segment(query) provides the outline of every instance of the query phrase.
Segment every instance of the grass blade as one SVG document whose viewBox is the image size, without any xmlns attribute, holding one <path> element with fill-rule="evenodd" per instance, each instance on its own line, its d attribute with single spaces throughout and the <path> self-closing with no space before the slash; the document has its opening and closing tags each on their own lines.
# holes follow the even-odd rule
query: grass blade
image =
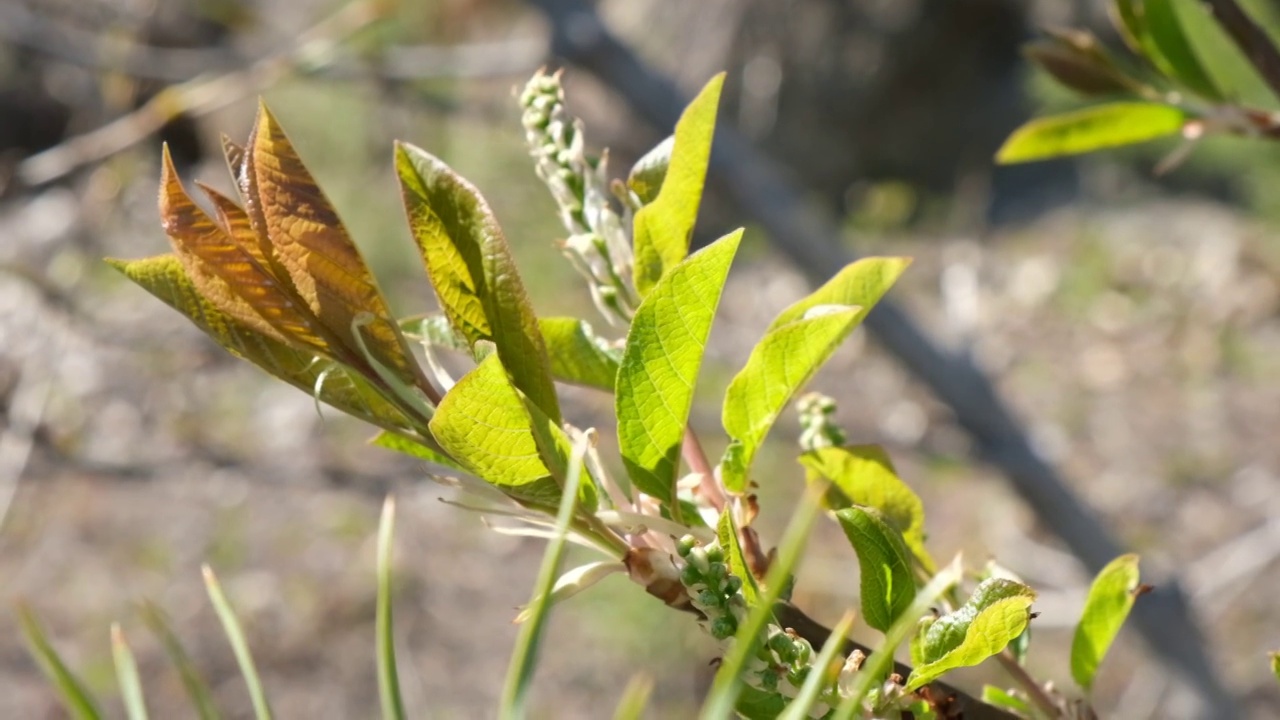
<svg viewBox="0 0 1280 720">
<path fill-rule="evenodd" d="M 102 717 L 96 705 L 81 681 L 77 679 L 56 652 L 34 614 L 25 603 L 19 603 L 17 607 L 18 617 L 22 633 L 41 670 L 54 686 L 70 717 L 80 720 L 97 720 Z"/>
<path fill-rule="evenodd" d="M 739 629 L 732 646 L 717 672 L 710 692 L 700 715 L 703 720 L 717 720 L 731 717 L 742 685 L 741 676 L 749 656 L 755 649 L 755 642 L 773 616 L 773 608 L 787 584 L 787 579 L 798 562 L 821 506 L 820 500 L 826 488 L 815 484 L 809 486 L 789 523 L 765 581 L 764 591 Z"/>
<path fill-rule="evenodd" d="M 227 599 L 215 575 L 209 566 L 205 565 L 202 569 L 207 592 L 231 645 L 241 672 L 245 680 L 254 710 L 254 715 L 257 720 L 271 720 L 272 714 L 245 636 L 234 610 Z"/>
<path fill-rule="evenodd" d="M 402 720 L 406 717 L 399 685 L 395 653 L 392 617 L 391 551 L 394 526 L 395 502 L 393 496 L 388 496 L 384 503 L 378 532 L 376 570 L 377 585 L 376 618 L 375 626 L 378 684 L 382 715 L 385 720 Z"/>
<path fill-rule="evenodd" d="M 168 619 L 160 608 L 149 601 L 143 605 L 141 610 L 143 621 L 160 642 L 170 660 L 178 670 L 182 683 L 200 720 L 219 720 L 220 716 L 213 702 L 211 692 L 170 626 Z"/>
<path fill-rule="evenodd" d="M 638 720 L 642 717 L 653 689 L 653 679 L 645 674 L 636 674 L 629 682 L 625 689 L 613 716 L 614 720 Z"/>
<path fill-rule="evenodd" d="M 147 720 L 148 716 L 136 660 L 128 644 L 118 623 L 113 623 L 111 627 L 111 638 L 113 659 L 122 699 L 128 720 Z"/>
<path fill-rule="evenodd" d="M 566 537 L 575 513 L 583 463 L 589 440 L 585 435 L 574 444 L 556 522 L 555 535 L 549 542 L 544 554 L 531 601 L 527 609 L 527 619 L 521 626 L 506 679 L 498 716 L 515 720 L 525 717 L 525 698 L 536 664 L 538 648 L 550 603 L 552 592 L 566 544 Z"/>
<path fill-rule="evenodd" d="M 834 677 L 827 670 L 844 646 L 849 632 L 856 617 L 856 613 L 849 609 L 834 628 L 813 664 L 809 674 L 795 699 L 789 704 L 778 720 L 807 720 L 814 705 L 818 701 L 826 680 Z"/>
</svg>

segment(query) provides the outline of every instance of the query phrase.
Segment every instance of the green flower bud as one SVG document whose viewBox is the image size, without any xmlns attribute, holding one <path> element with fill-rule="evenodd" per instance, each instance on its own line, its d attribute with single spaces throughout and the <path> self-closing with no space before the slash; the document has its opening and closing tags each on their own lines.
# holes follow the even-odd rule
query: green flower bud
<svg viewBox="0 0 1280 720">
<path fill-rule="evenodd" d="M 702 583 L 702 575 L 693 565 L 686 565 L 681 571 L 680 578 L 681 582 L 687 587 L 691 587 Z"/>
<path fill-rule="evenodd" d="M 691 535 L 685 535 L 678 540 L 676 544 L 676 551 L 679 557 L 683 558 L 687 557 L 689 553 L 697 544 L 696 538 Z"/>
<path fill-rule="evenodd" d="M 693 547 L 686 558 L 688 564 L 698 569 L 699 574 L 705 576 L 710 569 L 710 563 L 704 548 L 698 547 Z"/>
<path fill-rule="evenodd" d="M 723 640 L 732 637 L 736 634 L 738 627 L 737 621 L 731 616 L 726 615 L 715 618 L 711 623 L 710 632 L 713 637 L 719 640 Z"/>
<path fill-rule="evenodd" d="M 729 596 L 735 595 L 741 591 L 743 584 L 743 582 L 741 578 L 735 575 L 729 575 L 726 579 L 724 590 L 725 594 Z"/>
<path fill-rule="evenodd" d="M 707 547 L 706 549 L 708 560 L 713 563 L 723 563 L 725 558 L 722 548 L 718 544 L 714 544 Z"/>
</svg>

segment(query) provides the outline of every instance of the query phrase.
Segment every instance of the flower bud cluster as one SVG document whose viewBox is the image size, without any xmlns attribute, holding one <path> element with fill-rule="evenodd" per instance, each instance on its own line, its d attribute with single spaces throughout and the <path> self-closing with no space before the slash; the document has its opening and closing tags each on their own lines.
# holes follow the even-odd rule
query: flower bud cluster
<svg viewBox="0 0 1280 720">
<path fill-rule="evenodd" d="M 837 447 L 845 445 L 847 441 L 844 431 L 835 423 L 834 417 L 838 407 L 834 399 L 816 392 L 810 392 L 797 399 L 797 408 L 802 431 L 799 439 L 799 443 L 803 451 L 807 452 L 826 447 Z"/>
<path fill-rule="evenodd" d="M 677 553 L 684 563 L 680 579 L 687 589 L 695 607 L 705 617 L 701 622 L 711 635 L 726 645 L 732 641 L 748 612 L 745 596 L 742 592 L 742 579 L 731 573 L 718 542 L 699 547 L 692 536 L 686 536 L 677 541 Z M 794 698 L 810 672 L 815 654 L 808 641 L 772 623 L 766 627 L 745 670 L 744 681 L 759 690 L 787 698 Z M 812 717 L 822 717 L 829 707 L 819 702 Z"/>
<path fill-rule="evenodd" d="M 637 296 L 630 283 L 633 261 L 629 238 L 624 222 L 610 204 L 607 173 L 607 157 L 592 159 L 586 155 L 582 121 L 567 112 L 559 73 L 551 74 L 539 71 L 527 84 L 520 97 L 527 143 L 536 162 L 536 172 L 548 187 L 560 209 L 561 219 L 570 236 L 562 245 L 562 250 L 578 272 L 587 279 L 594 300 L 603 315 L 612 323 L 626 325 L 638 305 Z"/>
</svg>

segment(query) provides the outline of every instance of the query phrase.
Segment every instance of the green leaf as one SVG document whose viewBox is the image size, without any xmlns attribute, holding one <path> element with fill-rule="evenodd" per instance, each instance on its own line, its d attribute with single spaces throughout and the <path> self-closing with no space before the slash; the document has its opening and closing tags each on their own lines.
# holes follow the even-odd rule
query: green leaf
<svg viewBox="0 0 1280 720">
<path fill-rule="evenodd" d="M 426 444 L 420 439 L 388 431 L 382 431 L 369 441 L 371 445 L 395 451 L 421 460 L 457 470 L 466 470 L 462 466 L 436 448 Z"/>
<path fill-rule="evenodd" d="M 418 244 L 442 308 L 452 324 L 473 344 L 484 339 L 493 342 L 514 384 L 554 421 L 560 422 L 560 410 L 550 372 L 550 365 L 535 315 L 500 226 L 479 191 L 439 159 L 412 145 L 397 143 L 395 161 L 411 231 Z"/>
<path fill-rule="evenodd" d="M 717 671 L 699 717 L 703 720 L 717 720 L 731 716 L 743 687 L 743 678 L 748 661 L 758 649 L 765 627 L 774 617 L 773 609 L 785 589 L 790 586 L 789 580 L 798 564 L 820 508 L 819 494 L 810 487 L 793 513 L 763 584 L 764 592 L 741 623 L 730 647 Z"/>
<path fill-rule="evenodd" d="M 570 469 L 559 504 L 554 533 L 545 550 L 525 623 L 521 625 L 504 685 L 498 717 L 520 719 L 525 716 L 524 700 L 536 666 L 543 629 L 551 605 L 552 593 L 566 544 L 566 537 L 576 513 L 576 500 L 582 475 L 583 463 L 589 441 L 586 436 L 574 444 L 571 454 Z"/>
<path fill-rule="evenodd" d="M 862 665 L 860 671 L 856 674 L 844 700 L 837 709 L 833 720 L 852 720 L 855 716 L 862 717 L 863 700 L 871 690 L 873 685 L 878 685 L 889 675 L 897 649 L 912 631 L 916 630 L 920 620 L 930 609 L 963 575 L 962 559 L 958 556 L 928 582 L 916 595 L 910 606 L 898 618 L 886 633 L 883 640 Z"/>
<path fill-rule="evenodd" d="M 384 720 L 404 720 L 406 715 L 400 690 L 395 652 L 392 606 L 392 574 L 391 559 L 395 514 L 395 504 L 393 496 L 388 496 L 384 502 L 377 535 L 375 641 L 377 661 L 377 674 L 381 710 Z"/>
<path fill-rule="evenodd" d="M 438 314 L 427 314 L 399 320 L 399 327 L 407 338 L 426 345 L 467 353 L 471 353 L 471 344 L 466 337 L 457 331 L 446 316 Z"/>
<path fill-rule="evenodd" d="M 1223 96 L 1201 63 L 1186 34 L 1174 4 L 1180 0 L 1143 0 L 1142 5 L 1145 15 L 1149 41 L 1144 42 L 1149 57 L 1162 72 L 1181 83 L 1191 90 L 1209 99 L 1220 100 Z"/>
<path fill-rule="evenodd" d="M 836 518 L 857 555 L 859 563 L 862 612 L 869 626 L 885 632 L 911 603 L 915 596 L 916 587 L 911 569 L 909 552 L 899 532 L 886 520 L 881 512 L 872 508 L 854 506 L 836 511 Z"/>
<path fill-rule="evenodd" d="M 219 715 L 213 701 L 211 691 L 179 641 L 163 611 L 153 603 L 145 602 L 141 609 L 142 619 L 152 633 L 159 641 L 168 657 L 178 671 L 181 680 L 192 706 L 200 720 L 218 720 Z"/>
<path fill-rule="evenodd" d="M 721 464 L 722 481 L 730 492 L 740 493 L 746 490 L 754 457 L 777 418 L 795 393 L 806 384 L 852 330 L 863 314 L 860 308 L 837 305 L 812 307 L 807 314 L 798 319 L 771 329 L 753 349 L 745 366 L 731 381 L 726 391 L 721 422 L 732 441 Z"/>
<path fill-rule="evenodd" d="M 759 590 L 756 578 L 747 564 L 739 539 L 739 530 L 731 509 L 727 508 L 722 512 L 717 525 L 717 536 L 720 547 L 723 549 L 730 572 L 742 579 L 742 591 L 748 607 L 753 607 L 758 600 Z"/>
<path fill-rule="evenodd" d="M 497 355 L 492 355 L 459 380 L 443 399 L 430 423 L 431 432 L 444 451 L 469 472 L 517 499 L 552 506 L 558 505 L 560 497 L 560 486 L 543 460 L 528 411 Z"/>
<path fill-rule="evenodd" d="M 665 179 L 670 163 L 675 140 L 674 136 L 669 136 L 638 160 L 633 166 L 628 175 L 627 186 L 639 199 L 641 203 L 647 205 L 656 199 Z"/>
<path fill-rule="evenodd" d="M 102 717 L 93 699 L 82 683 L 70 670 L 53 647 L 35 616 L 25 603 L 19 603 L 17 610 L 20 629 L 32 654 L 44 675 L 53 685 L 69 716 L 78 720 L 97 720 Z"/>
<path fill-rule="evenodd" d="M 635 259 L 633 275 L 636 288 L 642 297 L 648 294 L 661 279 L 685 258 L 696 221 L 709 161 L 718 105 L 724 77 L 722 73 L 712 78 L 684 112 L 676 126 L 670 160 L 656 198 L 637 212 L 634 219 L 634 241 Z"/>
<path fill-rule="evenodd" d="M 130 720 L 147 720 L 148 716 L 136 660 L 128 644 L 118 623 L 113 623 L 111 627 L 112 655 L 122 699 L 126 712 L 126 717 Z"/>
<path fill-rule="evenodd" d="M 108 263 L 156 297 L 180 312 L 224 348 L 236 356 L 250 361 L 264 370 L 343 412 L 385 429 L 401 432 L 412 431 L 414 423 L 358 373 L 344 366 L 316 356 L 314 352 L 299 349 L 253 329 L 218 309 L 198 293 L 179 260 L 174 255 L 163 255 L 132 261 L 108 259 Z"/>
<path fill-rule="evenodd" d="M 1033 120 L 1020 127 L 1007 139 L 996 155 L 997 162 L 1005 164 L 1035 161 L 1143 142 L 1179 133 L 1188 117 L 1181 109 L 1164 104 L 1137 102 L 1118 102 L 1095 106 L 1064 114 Z"/>
<path fill-rule="evenodd" d="M 749 685 L 743 685 L 740 689 L 740 694 L 733 708 L 738 715 L 747 720 L 776 720 L 786 707 L 786 702 L 784 697 L 777 693 L 770 693 L 760 690 Z"/>
<path fill-rule="evenodd" d="M 1270 663 L 1272 672 L 1276 679 L 1280 682 L 1280 652 L 1272 652 L 1270 655 Z"/>
<path fill-rule="evenodd" d="M 1127 554 L 1115 559 L 1100 571 L 1092 583 L 1081 619 L 1075 630 L 1071 653 L 1071 666 L 1072 676 L 1079 686 L 1087 691 L 1091 688 L 1097 670 L 1133 606 L 1139 587 L 1139 557 L 1134 554 Z"/>
<path fill-rule="evenodd" d="M 837 510 L 853 505 L 871 507 L 880 511 L 884 519 L 900 532 L 907 546 L 928 572 L 932 572 L 933 562 L 925 548 L 924 515 L 923 503 L 915 492 L 898 477 L 888 456 L 881 447 L 872 445 L 822 448 L 800 455 L 800 461 L 808 471 L 808 478 L 811 482 L 823 478 L 831 483 L 826 499 L 828 507 Z"/>
<path fill-rule="evenodd" d="M 607 342 L 595 334 L 588 323 L 577 318 L 561 317 L 541 318 L 539 324 L 548 352 L 553 376 L 561 381 L 613 392 L 619 365 L 620 352 L 610 347 Z"/>
<path fill-rule="evenodd" d="M 1035 598 L 1035 591 L 1023 584 L 1001 578 L 992 578 L 981 583 L 963 606 L 929 625 L 919 646 L 921 661 L 908 678 L 907 689 L 915 690 L 954 668 L 973 666 L 1000 652 L 1026 628 L 1030 618 L 1029 609 Z"/>
<path fill-rule="evenodd" d="M 620 450 L 630 478 L 638 489 L 666 503 L 672 503 L 680 452 L 696 381 L 706 342 L 727 274 L 743 232 L 738 229 L 675 266 L 641 303 L 632 322 L 618 373 L 615 400 Z"/>
<path fill-rule="evenodd" d="M 253 708 L 255 720 L 270 720 L 272 715 L 267 698 L 244 632 L 234 610 L 227 599 L 211 568 L 206 564 L 202 569 L 207 592 L 213 606 L 231 646 L 239 669 L 246 684 Z"/>
<path fill-rule="evenodd" d="M 1206 3 L 1194 2 L 1176 2 L 1173 8 L 1181 21 L 1181 26 L 1193 48 L 1197 50 L 1201 64 L 1223 96 L 1236 103 L 1272 109 L 1276 107 L 1276 95 L 1247 55 L 1243 53 L 1231 36 L 1213 16 Z M 1251 13 L 1252 8 L 1246 8 L 1246 13 Z"/>
<path fill-rule="evenodd" d="M 846 266 L 814 292 L 783 310 L 773 321 L 767 330 L 770 331 L 804 318 L 809 311 L 819 306 L 840 305 L 859 308 L 857 323 L 861 321 L 887 292 L 910 264 L 912 259 L 903 257 L 873 257 L 858 260 Z"/>
<path fill-rule="evenodd" d="M 1030 716 L 1033 711 L 1031 705 L 1026 701 L 1014 695 L 1007 691 L 992 685 L 984 685 L 982 692 L 981 699 L 984 703 L 1005 709 L 1024 717 Z"/>
</svg>

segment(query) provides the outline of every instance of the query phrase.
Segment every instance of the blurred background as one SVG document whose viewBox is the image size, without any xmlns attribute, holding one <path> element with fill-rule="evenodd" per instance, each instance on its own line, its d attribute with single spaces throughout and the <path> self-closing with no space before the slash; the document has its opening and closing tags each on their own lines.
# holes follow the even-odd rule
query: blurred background
<svg viewBox="0 0 1280 720">
<path fill-rule="evenodd" d="M 336 206 L 402 315 L 425 311 L 434 303 L 404 223 L 390 162 L 392 140 L 402 137 L 444 158 L 485 192 L 504 226 L 540 315 L 581 313 L 589 297 L 553 244 L 565 234 L 525 151 L 513 89 L 554 58 L 551 39 L 599 32 L 591 23 L 556 28 L 558 3 L 476 0 L 384 4 L 262 0 L 7 0 L 0 2 L 0 508 L 0 595 L 30 601 L 71 663 L 96 692 L 115 697 L 107 626 L 119 619 L 139 656 L 153 717 L 189 716 L 179 680 L 135 613 L 144 598 L 166 609 L 230 717 L 248 717 L 249 702 L 200 582 L 200 563 L 212 564 L 241 613 L 279 718 L 369 718 L 378 704 L 373 661 L 373 536 L 383 495 L 399 496 L 397 621 L 405 696 L 418 717 L 464 718 L 492 716 L 515 633 L 510 621 L 530 590 L 542 544 L 491 533 L 477 517 L 444 504 L 421 464 L 364 445 L 372 431 L 224 353 L 189 323 L 100 262 L 167 251 L 155 204 L 160 142 L 168 142 L 183 175 L 231 192 L 218 136 L 246 137 L 259 95 L 268 102 Z M 838 241 L 861 253 L 913 255 L 915 263 L 892 295 L 938 343 L 983 368 L 1018 415 L 1038 452 L 1160 578 L 1176 571 L 1209 640 L 1209 659 L 1248 717 L 1277 717 L 1280 695 L 1265 654 L 1280 642 L 1280 199 L 1280 151 L 1260 141 L 1211 139 L 1171 175 L 1151 172 L 1172 144 L 1027 166 L 994 168 L 992 153 L 1022 120 L 1076 102 L 1023 62 L 1018 47 L 1045 24 L 1087 25 L 1114 42 L 1102 3 L 1091 0 L 707 0 L 603 1 L 594 6 L 608 31 L 689 97 L 719 70 L 728 71 L 721 116 L 765 155 L 808 205 L 839 221 Z M 1040 589 L 1030 668 L 1069 687 L 1068 646 L 1090 576 L 975 451 L 949 409 L 860 329 L 814 384 L 837 399 L 851 440 L 886 445 L 904 478 L 924 497 L 931 548 L 940 559 L 962 550 L 974 565 L 993 557 Z M 618 577 L 556 609 L 533 697 L 541 718 L 605 717 L 634 671 L 656 679 L 651 717 L 693 717 L 717 652 L 696 627 Z M 789 241 L 750 224 L 714 330 L 693 422 L 718 457 L 718 395 L 777 311 L 807 292 L 805 276 L 777 249 Z M 1105 718 L 1190 717 L 1188 690 L 1125 632 L 1094 691 Z M 667 133 L 593 73 L 567 67 L 569 103 L 618 174 Z M 857 597 L 857 562 L 834 525 L 814 535 L 795 603 L 830 623 Z M 6 610 L 0 617 L 0 718 L 62 717 Z M 765 538 L 775 540 L 804 481 L 793 459 L 798 429 L 789 415 L 759 468 Z M 720 181 L 713 181 L 698 225 L 702 242 L 747 222 Z M 568 416 L 580 425 L 607 424 L 610 398 L 568 390 Z M 961 674 L 965 686 L 1008 682 L 995 670 Z M 1274 5 L 1257 3 L 1260 20 L 1273 21 Z M 1264 88 L 1250 102 L 1273 109 Z"/>
</svg>

